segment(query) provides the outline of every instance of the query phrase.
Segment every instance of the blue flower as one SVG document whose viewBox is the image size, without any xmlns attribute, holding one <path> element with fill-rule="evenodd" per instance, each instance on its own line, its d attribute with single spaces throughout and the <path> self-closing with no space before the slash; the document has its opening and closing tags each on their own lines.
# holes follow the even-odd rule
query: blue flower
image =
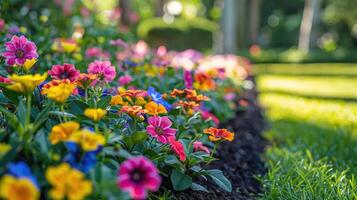
<svg viewBox="0 0 357 200">
<path fill-rule="evenodd" d="M 172 109 L 172 105 L 168 103 L 168 102 L 164 100 L 161 94 L 154 89 L 156 88 L 154 88 L 150 86 L 151 87 L 149 87 L 147 92 L 150 97 L 151 97 L 154 102 L 162 105 L 166 108 L 166 110 L 170 111 Z"/>
<path fill-rule="evenodd" d="M 13 163 L 9 163 L 7 167 L 8 169 L 8 174 L 9 174 L 15 177 L 20 178 L 26 178 L 28 179 L 35 185 L 39 188 L 39 186 L 38 182 L 36 178 L 31 172 L 31 170 L 29 166 L 24 162 L 20 161 L 21 162 Z"/>
<path fill-rule="evenodd" d="M 64 158 L 64 162 L 66 162 L 72 166 L 72 167 L 77 169 L 85 173 L 89 172 L 96 164 L 97 160 L 96 155 L 100 152 L 102 148 L 98 148 L 97 150 L 82 153 L 79 147 L 76 143 L 70 142 L 66 142 L 65 145 L 69 152 Z"/>
</svg>

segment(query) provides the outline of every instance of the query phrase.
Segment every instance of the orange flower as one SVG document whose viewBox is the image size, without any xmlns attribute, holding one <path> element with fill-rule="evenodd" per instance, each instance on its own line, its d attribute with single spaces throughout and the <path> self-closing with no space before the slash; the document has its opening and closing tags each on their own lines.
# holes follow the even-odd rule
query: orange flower
<svg viewBox="0 0 357 200">
<path fill-rule="evenodd" d="M 185 91 L 184 90 L 174 89 L 173 90 L 170 94 L 171 96 L 175 98 L 178 97 L 183 97 L 185 95 Z"/>
<path fill-rule="evenodd" d="M 210 90 L 215 89 L 216 85 L 214 80 L 206 73 L 196 73 L 194 79 L 195 79 L 194 86 L 196 88 L 200 90 L 204 90 L 206 91 Z"/>
<path fill-rule="evenodd" d="M 170 94 L 171 96 L 175 98 L 178 97 L 183 97 L 185 96 L 188 100 L 198 102 L 198 103 L 202 101 L 208 101 L 210 100 L 209 97 L 202 95 L 198 95 L 196 90 L 188 89 L 187 88 L 183 90 L 174 89 Z"/>
<path fill-rule="evenodd" d="M 93 74 L 89 74 L 81 73 L 78 78 L 77 83 L 79 87 L 84 88 L 84 89 L 88 87 L 97 79 L 97 75 Z"/>
<path fill-rule="evenodd" d="M 181 100 L 175 104 L 178 106 L 180 106 L 186 109 L 192 109 L 199 106 L 199 104 L 198 104 L 194 101 L 183 101 Z"/>
<path fill-rule="evenodd" d="M 207 129 L 204 129 L 204 133 L 209 135 L 209 140 L 214 142 L 217 141 L 224 139 L 229 141 L 233 141 L 234 137 L 234 133 L 229 131 L 226 129 L 219 129 L 212 127 L 211 127 Z"/>
<path fill-rule="evenodd" d="M 160 114 L 166 114 L 167 112 L 167 111 L 163 105 L 159 104 L 156 103 L 152 101 L 147 104 L 146 103 L 145 110 L 147 114 L 148 112 L 148 114 L 156 116 Z"/>
<path fill-rule="evenodd" d="M 147 94 L 148 93 L 144 90 L 128 90 L 124 91 L 120 90 L 119 93 L 122 97 L 126 97 L 127 96 L 136 98 L 139 97 L 145 97 Z"/>
<path fill-rule="evenodd" d="M 144 111 L 142 107 L 143 106 L 124 106 L 121 108 L 121 112 L 125 112 L 126 113 L 132 117 L 134 117 L 132 118 L 138 117 L 138 118 L 143 120 L 145 118 L 142 115 L 146 113 L 145 109 Z"/>
</svg>

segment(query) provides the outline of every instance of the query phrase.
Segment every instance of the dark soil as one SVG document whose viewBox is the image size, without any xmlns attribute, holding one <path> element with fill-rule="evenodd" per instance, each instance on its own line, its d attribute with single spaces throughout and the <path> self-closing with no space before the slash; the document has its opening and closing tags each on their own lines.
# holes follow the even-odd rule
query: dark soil
<svg viewBox="0 0 357 200">
<path fill-rule="evenodd" d="M 261 136 L 262 132 L 265 127 L 265 122 L 262 113 L 262 111 L 257 102 L 257 93 L 254 87 L 253 89 L 246 92 L 237 103 L 245 108 L 236 110 L 236 118 L 230 120 L 221 125 L 222 126 L 234 131 L 236 134 L 235 138 L 233 142 L 226 142 L 221 144 L 215 157 L 220 158 L 208 167 L 222 170 L 225 176 L 231 181 L 233 189 L 231 193 L 225 191 L 221 189 L 212 181 L 198 181 L 201 185 L 205 185 L 209 191 L 208 193 L 190 190 L 187 190 L 183 192 L 175 193 L 175 198 L 181 200 L 188 200 L 192 199 L 199 200 L 207 199 L 211 200 L 222 199 L 222 200 L 229 199 L 255 199 L 261 192 L 261 184 L 256 178 L 256 176 L 264 175 L 266 171 L 265 165 L 261 157 L 267 144 L 266 140 Z M 251 77 L 250 80 L 254 81 Z"/>
</svg>

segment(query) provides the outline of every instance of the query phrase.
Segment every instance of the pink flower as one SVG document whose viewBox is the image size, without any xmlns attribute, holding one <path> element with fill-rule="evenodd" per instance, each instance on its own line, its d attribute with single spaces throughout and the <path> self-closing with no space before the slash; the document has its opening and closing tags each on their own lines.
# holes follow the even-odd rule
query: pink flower
<svg viewBox="0 0 357 200">
<path fill-rule="evenodd" d="M 4 20 L 0 18 L 0 33 L 2 31 L 5 26 L 5 21 Z"/>
<path fill-rule="evenodd" d="M 169 137 L 169 142 L 171 146 L 172 151 L 175 152 L 181 161 L 185 161 L 186 160 L 186 156 L 185 153 L 184 148 L 181 142 L 175 140 L 175 137 Z"/>
<path fill-rule="evenodd" d="M 128 84 L 132 81 L 132 77 L 129 75 L 123 75 L 125 76 L 121 76 L 118 81 L 120 85 L 121 85 L 123 86 Z"/>
<path fill-rule="evenodd" d="M 3 54 L 6 60 L 6 63 L 11 66 L 16 64 L 18 65 L 22 65 L 24 64 L 26 60 L 35 58 L 37 59 L 38 58 L 37 49 L 36 45 L 32 42 L 28 40 L 25 36 L 21 36 L 19 37 L 15 35 L 16 36 L 13 36 L 10 42 L 6 42 L 5 44 L 6 50 Z"/>
<path fill-rule="evenodd" d="M 118 174 L 118 179 L 117 183 L 119 188 L 124 191 L 128 192 L 130 196 L 134 199 L 145 199 L 147 196 L 147 190 L 154 192 L 158 190 L 161 183 L 161 178 L 158 173 L 156 166 L 150 160 L 143 156 L 131 158 L 123 162 L 119 169 Z"/>
<path fill-rule="evenodd" d="M 192 89 L 193 87 L 193 80 L 191 72 L 187 70 L 185 70 L 184 73 L 184 77 L 185 87 L 189 89 Z"/>
<path fill-rule="evenodd" d="M 85 55 L 87 58 L 98 57 L 99 57 L 102 52 L 102 49 L 95 47 L 91 47 L 93 48 L 88 48 L 85 53 Z"/>
<path fill-rule="evenodd" d="M 156 116 L 149 118 L 148 119 L 149 126 L 147 126 L 146 130 L 151 136 L 155 138 L 159 141 L 165 144 L 169 143 L 168 142 L 168 138 L 176 135 L 176 129 L 174 129 L 170 128 L 172 124 L 172 123 L 168 117 L 166 116 L 162 117 Z"/>
<path fill-rule="evenodd" d="M 69 79 L 71 82 L 76 81 L 80 74 L 80 71 L 75 68 L 74 65 L 65 63 L 66 64 L 60 65 L 53 65 L 51 70 L 48 71 L 48 74 L 54 79 L 62 80 L 63 79 Z"/>
<path fill-rule="evenodd" d="M 90 62 L 88 69 L 88 73 L 97 75 L 97 76 L 100 80 L 104 80 L 107 83 L 111 82 L 115 77 L 116 75 L 116 71 L 114 66 L 111 66 L 111 63 L 108 61 L 95 61 L 91 63 Z"/>
<path fill-rule="evenodd" d="M 213 114 L 207 111 L 203 110 L 199 111 L 201 112 L 202 119 L 207 120 L 211 119 L 209 120 L 212 120 L 217 126 L 220 122 L 219 119 Z"/>
<path fill-rule="evenodd" d="M 5 77 L 0 76 L 0 83 L 5 83 L 6 84 L 11 83 L 11 80 Z"/>
<path fill-rule="evenodd" d="M 126 48 L 130 46 L 122 40 L 120 39 L 116 39 L 118 40 L 112 40 L 111 39 L 110 44 L 116 46 L 123 48 Z"/>
<path fill-rule="evenodd" d="M 204 143 L 197 141 L 196 140 L 193 144 L 193 147 L 195 151 L 203 151 L 207 153 L 208 154 L 210 153 L 209 149 L 202 144 Z"/>
</svg>

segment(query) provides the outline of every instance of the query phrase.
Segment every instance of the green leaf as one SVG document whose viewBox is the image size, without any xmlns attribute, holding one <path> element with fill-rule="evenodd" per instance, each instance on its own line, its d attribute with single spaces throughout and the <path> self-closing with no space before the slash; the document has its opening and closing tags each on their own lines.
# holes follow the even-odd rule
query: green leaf
<svg viewBox="0 0 357 200">
<path fill-rule="evenodd" d="M 2 92 L 3 92 L 4 96 L 6 97 L 14 103 L 17 104 L 19 100 L 18 101 L 19 93 L 16 92 L 8 89 L 4 88 Z"/>
<path fill-rule="evenodd" d="M 23 127 L 22 126 L 22 125 L 18 123 L 18 120 L 15 114 L 12 113 L 5 108 L 1 106 L 0 107 L 0 112 L 2 112 L 10 125 L 13 128 L 19 132 L 21 132 Z"/>
<path fill-rule="evenodd" d="M 17 117 L 21 123 L 22 124 L 24 125 L 25 124 L 26 112 L 26 107 L 24 101 L 24 99 L 20 99 L 22 100 L 19 100 L 19 102 L 17 110 Z"/>
<path fill-rule="evenodd" d="M 109 104 L 111 100 L 111 96 L 109 95 L 103 98 L 97 103 L 97 107 L 99 108 L 103 108 L 105 109 L 108 105 L 109 107 Z"/>
<path fill-rule="evenodd" d="M 182 191 L 187 189 L 192 186 L 193 181 L 191 177 L 182 173 L 182 172 L 176 169 L 175 168 L 172 172 L 170 177 L 172 185 L 173 185 L 174 190 L 178 191 Z"/>
<path fill-rule="evenodd" d="M 132 147 L 136 144 L 140 144 L 144 142 L 148 136 L 146 132 L 140 131 L 138 132 L 136 132 L 128 136 L 125 136 L 123 140 L 128 147 L 130 148 Z"/>
<path fill-rule="evenodd" d="M 203 186 L 199 184 L 193 182 L 191 186 L 191 189 L 195 191 L 199 191 L 208 192 L 206 193 L 210 192 Z"/>
<path fill-rule="evenodd" d="M 67 112 L 57 111 L 50 111 L 49 114 L 58 116 L 72 118 L 76 118 L 76 116 L 72 114 Z"/>
<path fill-rule="evenodd" d="M 214 181 L 217 185 L 228 192 L 231 192 L 232 190 L 232 186 L 229 180 L 223 175 L 222 171 L 215 169 L 211 170 L 208 170 L 206 171 L 208 174 Z"/>
<path fill-rule="evenodd" d="M 85 109 L 89 107 L 87 104 L 79 100 L 73 100 L 69 105 L 70 111 L 71 113 L 76 114 L 82 115 L 83 114 Z"/>
</svg>

